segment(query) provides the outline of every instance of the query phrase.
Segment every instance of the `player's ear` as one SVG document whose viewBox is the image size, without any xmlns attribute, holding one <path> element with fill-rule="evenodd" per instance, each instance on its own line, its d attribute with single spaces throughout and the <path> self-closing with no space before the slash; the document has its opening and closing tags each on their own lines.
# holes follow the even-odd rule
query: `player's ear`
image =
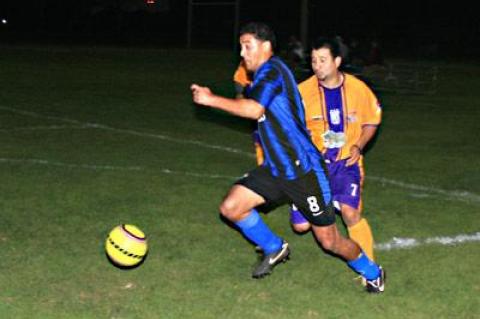
<svg viewBox="0 0 480 319">
<path fill-rule="evenodd" d="M 337 68 L 337 70 L 340 66 L 342 62 L 342 60 L 341 56 L 337 56 L 334 60 L 335 64 Z"/>
<path fill-rule="evenodd" d="M 272 45 L 270 41 L 263 41 L 262 44 L 262 48 L 264 52 L 271 52 L 272 50 Z"/>
</svg>

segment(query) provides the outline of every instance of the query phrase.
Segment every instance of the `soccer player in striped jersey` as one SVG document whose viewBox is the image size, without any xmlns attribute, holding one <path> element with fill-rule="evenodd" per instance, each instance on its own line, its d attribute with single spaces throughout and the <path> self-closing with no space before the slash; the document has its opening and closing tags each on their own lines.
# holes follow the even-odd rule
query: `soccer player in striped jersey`
<svg viewBox="0 0 480 319">
<path fill-rule="evenodd" d="M 362 215 L 361 193 L 364 176 L 362 151 L 366 145 L 373 137 L 381 120 L 381 107 L 376 97 L 366 84 L 352 75 L 338 71 L 342 61 L 339 45 L 334 39 L 324 38 L 318 38 L 313 44 L 311 56 L 314 75 L 300 84 L 299 88 L 305 108 L 307 128 L 310 132 L 313 142 L 322 153 L 327 165 L 333 200 L 341 212 L 342 217 L 348 229 L 349 237 L 357 242 L 370 259 L 374 261 L 374 243 L 371 230 L 367 221 Z M 291 222 L 294 229 L 299 232 L 304 232 L 310 229 L 310 224 L 298 210 L 291 209 Z"/>
<path fill-rule="evenodd" d="M 265 158 L 264 163 L 251 171 L 233 185 L 220 206 L 220 212 L 225 218 L 234 223 L 243 235 L 262 249 L 264 255 L 262 260 L 255 268 L 252 274 L 253 278 L 261 278 L 271 273 L 275 266 L 288 258 L 290 252 L 288 243 L 273 232 L 263 221 L 255 207 L 265 204 L 294 204 L 311 225 L 314 235 L 323 248 L 344 259 L 352 269 L 367 279 L 367 291 L 377 293 L 384 291 L 384 270 L 378 265 L 369 259 L 355 242 L 342 236 L 336 227 L 331 192 L 322 156 L 311 140 L 306 127 L 304 109 L 295 80 L 291 72 L 281 60 L 273 54 L 275 39 L 273 32 L 267 25 L 260 23 L 249 23 L 240 30 L 241 54 L 249 71 L 254 72 L 253 82 L 243 99 L 231 99 L 213 94 L 209 88 L 195 84 L 191 85 L 193 101 L 198 104 L 223 110 L 234 115 L 257 120 L 260 139 Z"/>
</svg>

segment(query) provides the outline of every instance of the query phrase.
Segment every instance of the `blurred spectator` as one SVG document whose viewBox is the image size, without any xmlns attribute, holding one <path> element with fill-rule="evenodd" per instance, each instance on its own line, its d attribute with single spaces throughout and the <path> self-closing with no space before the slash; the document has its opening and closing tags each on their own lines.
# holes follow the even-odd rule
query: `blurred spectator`
<svg viewBox="0 0 480 319">
<path fill-rule="evenodd" d="M 292 34 L 289 38 L 288 45 L 288 59 L 289 61 L 292 65 L 294 67 L 303 63 L 305 59 L 305 50 L 303 45 L 302 42 L 293 35 Z"/>
<path fill-rule="evenodd" d="M 379 45 L 377 41 L 375 39 L 370 42 L 370 46 L 369 51 L 366 57 L 366 65 L 383 65 L 384 62 L 383 58 L 383 54 Z"/>
<path fill-rule="evenodd" d="M 339 35 L 338 34 L 335 38 L 336 42 L 337 41 L 340 51 L 340 55 L 344 64 L 348 64 L 350 59 L 349 58 L 349 48 L 343 40 L 343 38 Z"/>
<path fill-rule="evenodd" d="M 359 43 L 356 39 L 352 39 L 350 43 L 349 50 L 349 61 L 352 65 L 361 66 L 364 64 L 361 49 L 359 45 Z"/>
</svg>

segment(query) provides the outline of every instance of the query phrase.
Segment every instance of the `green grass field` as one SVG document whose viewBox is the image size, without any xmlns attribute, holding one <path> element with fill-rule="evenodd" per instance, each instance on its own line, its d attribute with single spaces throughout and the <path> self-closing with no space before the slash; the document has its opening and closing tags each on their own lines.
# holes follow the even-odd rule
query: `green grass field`
<svg viewBox="0 0 480 319">
<path fill-rule="evenodd" d="M 213 91 L 232 95 L 231 76 L 235 66 L 230 52 L 100 48 L 32 47 L 2 47 L 0 53 L 0 245 L 0 318 L 392 318 L 480 318 L 480 241 L 480 158 L 479 126 L 480 114 L 480 65 L 440 64 L 439 92 L 432 96 L 383 94 L 384 122 L 379 135 L 366 157 L 365 211 L 381 249 L 377 251 L 378 261 L 389 271 L 386 292 L 381 295 L 369 295 L 352 279 L 356 276 L 343 262 L 322 252 L 309 234 L 301 236 L 293 233 L 288 225 L 288 209 L 282 207 L 264 217 L 270 226 L 291 243 L 292 260 L 279 266 L 271 276 L 262 280 L 251 280 L 250 271 L 257 259 L 253 247 L 218 218 L 218 204 L 233 181 L 255 165 L 250 137 L 250 123 L 215 111 L 196 108 L 191 102 L 189 86 L 192 81 L 212 86 Z M 123 271 L 111 265 L 105 257 L 103 246 L 109 230 L 121 223 L 136 224 L 148 235 L 150 252 L 142 267 Z M 429 244 L 427 240 L 441 236 L 452 238 L 464 234 L 478 239 L 453 245 Z M 420 244 L 409 249 L 385 248 L 395 238 L 414 238 Z"/>
</svg>

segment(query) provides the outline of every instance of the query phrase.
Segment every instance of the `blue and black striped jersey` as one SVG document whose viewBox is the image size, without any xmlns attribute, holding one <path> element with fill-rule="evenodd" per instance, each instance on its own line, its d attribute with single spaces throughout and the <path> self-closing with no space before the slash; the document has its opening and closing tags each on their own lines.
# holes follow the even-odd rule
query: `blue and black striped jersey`
<svg viewBox="0 0 480 319">
<path fill-rule="evenodd" d="M 286 65 L 279 58 L 274 56 L 262 65 L 254 74 L 253 82 L 246 92 L 248 98 L 255 100 L 265 108 L 265 113 L 258 121 L 258 130 L 265 158 L 263 165 L 269 167 L 273 176 L 279 177 L 291 180 L 308 173 L 314 167 L 320 167 L 321 154 L 314 145 L 307 130 L 303 103 L 293 75 Z"/>
</svg>

